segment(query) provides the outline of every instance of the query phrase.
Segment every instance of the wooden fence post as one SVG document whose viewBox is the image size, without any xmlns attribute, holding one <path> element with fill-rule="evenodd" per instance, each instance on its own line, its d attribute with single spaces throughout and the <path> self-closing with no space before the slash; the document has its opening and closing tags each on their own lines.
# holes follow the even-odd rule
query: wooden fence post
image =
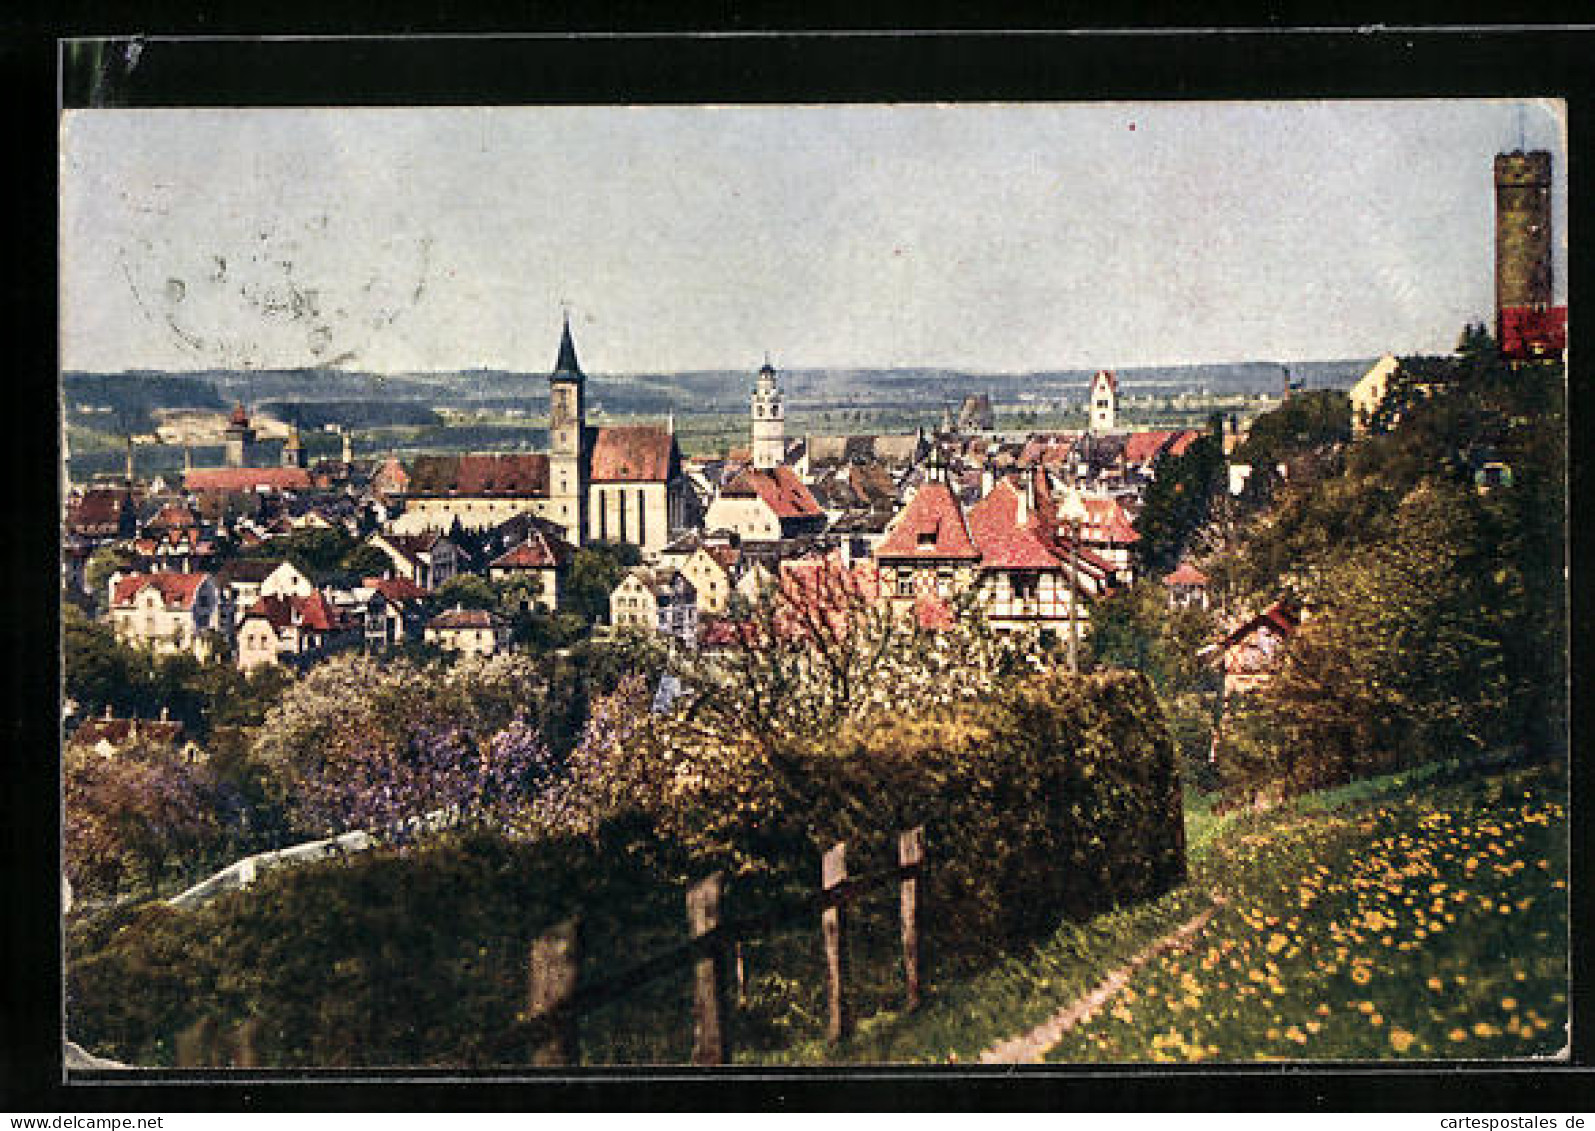
<svg viewBox="0 0 1595 1131">
<path fill-rule="evenodd" d="M 578 1062 L 577 1018 L 571 1002 L 578 983 L 581 958 L 581 925 L 579 917 L 572 917 L 554 927 L 533 941 L 530 958 L 529 1019 L 547 1018 L 552 1029 L 534 1038 L 530 1059 L 534 1066 L 571 1066 Z"/>
<path fill-rule="evenodd" d="M 175 1062 L 179 1068 L 208 1067 L 215 1066 L 218 1026 L 214 1018 L 206 1015 L 178 1034 L 175 1043 Z"/>
<path fill-rule="evenodd" d="M 822 857 L 822 887 L 828 898 L 822 914 L 822 930 L 827 966 L 828 1011 L 827 1040 L 834 1044 L 841 1041 L 851 1030 L 851 1019 L 845 998 L 845 983 L 846 969 L 844 935 L 843 887 L 847 878 L 845 854 L 846 846 L 845 842 L 836 844 Z"/>
<path fill-rule="evenodd" d="M 899 833 L 898 842 L 898 859 L 902 871 L 900 892 L 901 932 L 906 991 L 905 1009 L 911 1011 L 917 1008 L 921 999 L 920 942 L 918 920 L 919 878 L 924 856 L 924 831 L 922 826 Z"/>
<path fill-rule="evenodd" d="M 689 889 L 686 898 L 690 939 L 700 942 L 702 948 L 695 962 L 693 1063 L 699 1065 L 721 1065 L 727 1062 L 727 1033 L 726 963 L 724 941 L 719 935 L 724 878 L 722 873 L 716 872 Z"/>
</svg>

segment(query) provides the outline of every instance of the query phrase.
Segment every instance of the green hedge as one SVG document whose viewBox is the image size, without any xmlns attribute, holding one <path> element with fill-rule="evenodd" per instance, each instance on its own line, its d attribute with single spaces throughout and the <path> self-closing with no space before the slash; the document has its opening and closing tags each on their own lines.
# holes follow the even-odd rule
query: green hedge
<svg viewBox="0 0 1595 1131">
<path fill-rule="evenodd" d="M 491 1064 L 487 1046 L 525 1004 L 527 942 L 544 928 L 579 910 L 587 921 L 591 970 L 615 970 L 684 938 L 683 881 L 731 865 L 727 914 L 742 918 L 815 890 L 823 848 L 846 839 L 855 875 L 891 864 L 898 830 L 924 824 L 928 850 L 923 931 L 933 977 L 1112 906 L 1156 896 L 1185 877 L 1181 796 L 1172 741 L 1148 683 L 1139 674 L 1116 672 L 1039 676 L 1012 685 L 987 701 L 950 705 L 926 717 L 883 721 L 810 741 L 769 766 L 750 761 L 687 797 L 669 791 L 605 825 L 595 838 L 562 837 L 524 845 L 481 836 L 400 853 L 386 851 L 266 874 L 253 886 L 190 913 L 156 905 L 71 924 L 68 940 L 68 1017 L 71 1036 L 98 1054 L 148 1066 L 173 1064 L 177 1034 L 207 1016 L 226 1027 L 254 1018 L 260 1062 L 268 1067 Z M 739 1047 L 772 1047 L 814 1029 L 823 987 L 812 916 L 778 930 L 750 951 L 750 1002 L 735 1021 Z M 582 1022 L 585 1062 L 683 1062 L 692 1027 L 684 972 Z M 856 908 L 860 976 L 895 994 L 895 892 L 888 885 Z"/>
<path fill-rule="evenodd" d="M 963 950 L 1028 941 L 1068 920 L 1160 894 L 1185 878 L 1182 802 L 1172 741 L 1149 685 L 1139 674 L 1117 671 L 1077 677 L 1058 674 L 1025 680 L 994 700 L 957 704 L 930 718 L 880 721 L 859 733 L 841 736 L 844 789 L 867 791 L 868 804 L 849 808 L 845 820 L 817 822 L 821 837 L 880 843 L 900 828 L 923 823 L 928 831 L 930 928 L 941 947 Z"/>
</svg>

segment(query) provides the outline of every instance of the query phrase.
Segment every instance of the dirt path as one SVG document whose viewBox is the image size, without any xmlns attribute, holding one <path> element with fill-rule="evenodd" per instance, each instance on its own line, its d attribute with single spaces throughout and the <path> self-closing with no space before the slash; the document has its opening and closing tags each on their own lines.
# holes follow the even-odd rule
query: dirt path
<svg viewBox="0 0 1595 1131">
<path fill-rule="evenodd" d="M 997 1044 L 986 1050 L 980 1056 L 980 1063 L 1037 1063 L 1071 1028 L 1090 1017 L 1126 985 L 1136 972 L 1153 959 L 1171 949 L 1184 945 L 1204 928 L 1216 911 L 1221 901 L 1215 900 L 1214 905 L 1196 915 L 1174 931 L 1147 947 L 1123 966 L 1114 971 L 1093 989 L 1026 1034 Z"/>
</svg>

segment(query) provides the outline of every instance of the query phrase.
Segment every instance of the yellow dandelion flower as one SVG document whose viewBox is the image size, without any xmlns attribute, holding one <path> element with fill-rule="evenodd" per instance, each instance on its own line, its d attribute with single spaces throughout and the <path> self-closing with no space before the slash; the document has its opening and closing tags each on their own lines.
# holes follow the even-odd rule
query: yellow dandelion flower
<svg viewBox="0 0 1595 1131">
<path fill-rule="evenodd" d="M 1288 939 L 1282 934 L 1276 932 L 1269 939 L 1267 945 L 1267 951 L 1271 954 L 1276 954 L 1288 945 Z"/>
<path fill-rule="evenodd" d="M 1459 1043 L 1467 1040 L 1468 1035 L 1466 1031 L 1459 1027 L 1451 1030 L 1448 1034 L 1448 1040 Z"/>
<path fill-rule="evenodd" d="M 1440 978 L 1432 976 L 1427 980 L 1426 984 L 1429 989 L 1437 992 L 1443 990 L 1443 984 Z"/>
<path fill-rule="evenodd" d="M 1371 979 L 1371 972 L 1366 966 L 1354 966 L 1352 970 L 1352 977 L 1355 982 L 1360 985 L 1366 985 Z"/>
<path fill-rule="evenodd" d="M 1389 1033 L 1389 1040 L 1392 1047 L 1397 1053 L 1404 1053 L 1412 1044 L 1415 1038 L 1411 1032 L 1399 1027 L 1393 1027 Z"/>
<path fill-rule="evenodd" d="M 1500 1004 L 1502 1009 L 1508 1012 L 1514 1011 L 1517 1007 L 1517 1003 L 1516 999 L 1509 996 L 1502 998 Z"/>
<path fill-rule="evenodd" d="M 1495 1035 L 1499 1030 L 1493 1025 L 1487 1022 L 1481 1021 L 1473 1025 L 1472 1030 L 1475 1035 L 1479 1037 L 1487 1037 Z"/>
<path fill-rule="evenodd" d="M 1381 1013 L 1375 1012 L 1369 1015 L 1368 1019 L 1371 1024 L 1377 1027 L 1382 1025 L 1384 1020 Z"/>
<path fill-rule="evenodd" d="M 1307 1040 L 1306 1034 L 1299 1028 L 1293 1025 L 1285 1033 L 1286 1038 L 1298 1044 L 1305 1044 Z"/>
</svg>

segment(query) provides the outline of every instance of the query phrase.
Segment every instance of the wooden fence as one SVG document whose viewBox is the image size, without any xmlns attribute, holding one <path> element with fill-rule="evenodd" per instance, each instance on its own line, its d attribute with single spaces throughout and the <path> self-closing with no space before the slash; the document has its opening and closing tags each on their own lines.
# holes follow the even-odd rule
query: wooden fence
<svg viewBox="0 0 1595 1131">
<path fill-rule="evenodd" d="M 869 875 L 849 877 L 845 843 L 838 843 L 823 855 L 819 891 L 767 914 L 733 919 L 727 915 L 724 875 L 715 872 L 686 892 L 687 943 L 659 953 L 614 976 L 584 982 L 581 917 L 568 919 L 542 934 L 530 944 L 528 1016 L 492 1044 L 504 1063 L 525 1057 L 536 1067 L 572 1066 L 578 1064 L 580 1017 L 690 963 L 692 967 L 693 1064 L 722 1065 L 730 1061 L 730 985 L 743 941 L 818 911 L 825 956 L 827 1002 L 826 1039 L 837 1044 L 852 1031 L 848 970 L 847 905 L 860 895 L 892 882 L 898 883 L 905 1009 L 914 1010 L 921 1000 L 920 883 L 926 857 L 922 827 L 899 833 L 897 866 Z"/>
<path fill-rule="evenodd" d="M 764 914 L 731 919 L 727 914 L 724 874 L 716 872 L 691 887 L 685 895 L 688 941 L 654 955 L 617 974 L 584 981 L 582 919 L 575 915 L 535 937 L 530 946 L 527 1015 L 486 1045 L 495 1063 L 556 1067 L 578 1065 L 581 1016 L 691 964 L 693 1028 L 692 1063 L 723 1066 L 730 1058 L 730 987 L 733 977 L 741 984 L 741 942 L 818 912 L 825 957 L 827 1008 L 826 1039 L 835 1044 L 852 1032 L 847 936 L 847 907 L 856 897 L 890 883 L 898 883 L 904 1007 L 912 1011 L 921 1001 L 920 887 L 925 861 L 925 840 L 922 826 L 898 834 L 896 866 L 862 876 L 849 876 L 845 842 L 834 845 L 822 858 L 819 889 L 813 895 Z M 178 1066 L 257 1067 L 257 1025 L 252 1019 L 226 1029 L 205 1017 L 178 1036 L 175 1052 Z"/>
</svg>

